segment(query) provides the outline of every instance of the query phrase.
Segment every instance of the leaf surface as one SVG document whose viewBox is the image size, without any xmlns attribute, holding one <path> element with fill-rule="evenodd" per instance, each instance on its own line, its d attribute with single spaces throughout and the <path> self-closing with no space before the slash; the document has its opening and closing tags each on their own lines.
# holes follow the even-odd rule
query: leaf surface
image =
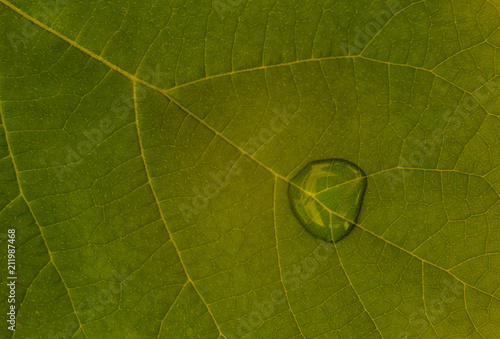
<svg viewBox="0 0 500 339">
<path fill-rule="evenodd" d="M 0 0 L 0 117 L 0 221 L 2 237 L 2 287 L 7 285 L 7 229 L 16 229 L 17 290 L 17 327 L 14 334 L 2 325 L 1 336 L 27 338 L 241 338 L 437 338 L 446 337 L 494 338 L 500 336 L 500 151 L 499 90 L 500 4 L 496 1 L 318 1 L 229 1 L 85 1 L 34 2 Z M 313 238 L 293 215 L 287 194 L 291 179 L 310 161 L 339 158 L 355 163 L 366 173 L 367 186 L 362 207 L 351 233 L 335 245 Z M 7 287 L 1 298 L 7 306 Z"/>
</svg>

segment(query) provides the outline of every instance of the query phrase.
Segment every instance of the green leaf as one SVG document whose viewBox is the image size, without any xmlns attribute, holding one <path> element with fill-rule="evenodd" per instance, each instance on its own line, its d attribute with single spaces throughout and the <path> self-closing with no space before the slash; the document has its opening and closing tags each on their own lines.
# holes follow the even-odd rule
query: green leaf
<svg viewBox="0 0 500 339">
<path fill-rule="evenodd" d="M 500 18 L 498 1 L 296 1 L 140 1 L 0 0 L 0 184 L 1 270 L 3 322 L 1 337 L 38 338 L 405 338 L 495 338 L 500 336 L 500 77 Z M 343 158 L 366 172 L 366 195 L 351 233 L 335 244 L 314 238 L 293 214 L 287 191 L 294 176 L 312 160 Z M 8 230 L 15 229 L 15 304 L 9 303 Z M 8 329 L 8 306 L 16 305 L 16 333 Z"/>
</svg>

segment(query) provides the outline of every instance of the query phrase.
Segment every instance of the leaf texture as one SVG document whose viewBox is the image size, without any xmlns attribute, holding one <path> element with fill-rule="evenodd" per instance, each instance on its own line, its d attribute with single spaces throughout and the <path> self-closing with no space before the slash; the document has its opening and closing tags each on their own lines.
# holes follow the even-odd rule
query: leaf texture
<svg viewBox="0 0 500 339">
<path fill-rule="evenodd" d="M 0 0 L 0 113 L 0 221 L 2 237 L 2 287 L 7 284 L 7 229 L 16 229 L 18 275 L 16 332 L 9 331 L 4 321 L 1 337 L 38 338 L 433 338 L 497 338 L 500 334 L 500 136 L 499 75 L 500 19 L 498 1 L 255 1 L 46 1 Z M 287 194 L 291 179 L 310 161 L 340 157 L 358 165 L 366 174 L 367 186 L 363 204 L 351 233 L 336 245 L 313 238 L 293 215 Z M 6 305 L 8 290 L 1 297 Z"/>
</svg>

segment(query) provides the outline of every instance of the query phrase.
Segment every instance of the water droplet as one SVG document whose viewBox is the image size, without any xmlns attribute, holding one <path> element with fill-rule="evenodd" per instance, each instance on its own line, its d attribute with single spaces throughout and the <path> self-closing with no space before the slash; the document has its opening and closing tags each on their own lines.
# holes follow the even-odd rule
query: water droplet
<svg viewBox="0 0 500 339">
<path fill-rule="evenodd" d="M 327 159 L 308 163 L 291 181 L 288 192 L 293 212 L 309 233 L 324 240 L 337 242 L 349 234 L 360 210 L 367 184 L 367 180 L 363 171 L 356 165 L 346 160 L 340 159 Z"/>
</svg>

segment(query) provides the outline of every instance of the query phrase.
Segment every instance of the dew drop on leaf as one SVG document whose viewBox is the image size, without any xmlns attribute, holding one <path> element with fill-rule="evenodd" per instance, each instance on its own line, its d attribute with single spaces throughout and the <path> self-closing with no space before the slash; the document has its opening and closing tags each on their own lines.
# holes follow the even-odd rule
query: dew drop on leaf
<svg viewBox="0 0 500 339">
<path fill-rule="evenodd" d="M 310 162 L 293 177 L 289 186 L 288 194 L 293 212 L 309 233 L 324 240 L 336 242 L 342 239 L 351 232 L 361 207 L 367 184 L 366 176 L 360 168 L 347 160 L 339 159 L 329 159 Z"/>
</svg>

